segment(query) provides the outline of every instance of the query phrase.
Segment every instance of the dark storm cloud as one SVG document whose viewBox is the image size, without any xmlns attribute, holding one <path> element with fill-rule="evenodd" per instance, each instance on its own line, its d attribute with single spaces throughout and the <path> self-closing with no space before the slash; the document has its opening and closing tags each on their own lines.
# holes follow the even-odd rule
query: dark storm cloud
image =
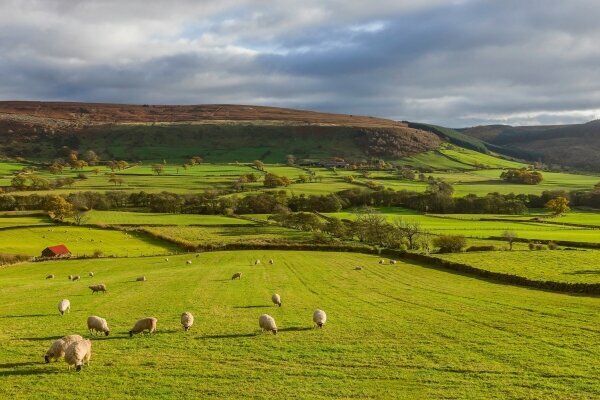
<svg viewBox="0 0 600 400">
<path fill-rule="evenodd" d="M 583 121 L 600 117 L 600 47 L 600 30 L 594 18 L 600 13 L 600 4 L 594 1 L 386 1 L 355 2 L 333 1 L 217 1 L 24 1 L 14 0 L 0 3 L 0 98 L 9 99 L 69 100 L 150 103 L 242 103 L 265 104 L 434 122 L 452 126 L 463 126 L 481 123 L 547 123 Z"/>
</svg>

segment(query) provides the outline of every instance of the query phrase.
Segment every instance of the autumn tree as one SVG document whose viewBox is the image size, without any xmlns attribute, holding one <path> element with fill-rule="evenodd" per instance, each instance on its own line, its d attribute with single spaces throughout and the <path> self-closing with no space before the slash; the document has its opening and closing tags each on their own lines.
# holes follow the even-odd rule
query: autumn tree
<svg viewBox="0 0 600 400">
<path fill-rule="evenodd" d="M 557 197 L 550 200 L 545 204 L 545 208 L 550 210 L 554 216 L 558 216 L 567 213 L 569 210 L 570 212 L 569 201 L 567 198 L 560 196 L 562 197 Z"/>
<path fill-rule="evenodd" d="M 164 164 L 154 164 L 152 167 L 152 171 L 157 175 L 161 175 L 164 171 Z"/>
<path fill-rule="evenodd" d="M 63 198 L 63 197 L 55 195 L 50 195 L 47 199 L 45 203 L 45 209 L 52 218 L 57 220 L 62 221 L 73 214 L 73 205 Z"/>
<path fill-rule="evenodd" d="M 264 169 L 264 163 L 262 161 L 258 160 L 254 160 L 252 163 L 253 166 L 257 169 L 261 171 L 265 170 Z"/>
</svg>

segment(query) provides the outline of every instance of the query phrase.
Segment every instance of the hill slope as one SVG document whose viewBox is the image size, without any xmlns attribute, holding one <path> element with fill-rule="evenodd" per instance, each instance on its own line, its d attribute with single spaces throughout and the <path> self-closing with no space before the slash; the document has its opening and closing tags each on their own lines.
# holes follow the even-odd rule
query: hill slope
<svg viewBox="0 0 600 400">
<path fill-rule="evenodd" d="M 300 158 L 317 158 L 340 157 L 351 159 L 378 157 L 390 159 L 421 153 L 438 147 L 442 140 L 433 133 L 409 127 L 404 123 L 374 117 L 322 113 L 279 108 L 236 105 L 162 106 L 74 103 L 26 102 L 0 102 L 0 154 L 42 159 L 51 159 L 59 156 L 63 146 L 82 151 L 92 149 L 105 158 L 119 158 L 141 160 L 163 159 L 183 159 L 195 155 L 203 156 L 207 161 L 248 161 L 259 159 L 269 162 L 283 162 L 288 153 Z"/>
<path fill-rule="evenodd" d="M 461 130 L 463 133 L 491 144 L 492 149 L 506 154 L 528 158 L 534 160 L 541 160 L 548 163 L 572 166 L 577 168 L 596 170 L 600 169 L 600 121 L 597 120 L 583 124 L 544 126 L 521 126 L 515 127 L 504 125 L 479 126 Z"/>
</svg>

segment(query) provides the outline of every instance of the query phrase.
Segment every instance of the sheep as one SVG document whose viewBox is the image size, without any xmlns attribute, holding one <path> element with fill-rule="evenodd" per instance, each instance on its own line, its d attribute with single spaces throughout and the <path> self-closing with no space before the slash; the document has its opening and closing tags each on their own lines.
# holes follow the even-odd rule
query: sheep
<svg viewBox="0 0 600 400">
<path fill-rule="evenodd" d="M 325 323 L 327 318 L 326 313 L 322 310 L 317 309 L 313 314 L 313 321 L 316 325 L 318 328 L 322 328 Z"/>
<path fill-rule="evenodd" d="M 72 343 L 76 341 L 83 340 L 82 336 L 78 335 L 68 335 L 54 341 L 48 350 L 44 358 L 46 364 L 52 361 L 56 361 L 64 357 L 67 347 Z"/>
<path fill-rule="evenodd" d="M 149 318 L 144 318 L 137 321 L 134 326 L 129 332 L 130 338 L 135 334 L 142 333 L 143 336 L 143 331 L 147 330 L 151 333 L 155 333 L 157 325 L 157 318 L 151 317 L 147 317 Z"/>
<path fill-rule="evenodd" d="M 49 274 L 51 275 L 46 276 L 46 279 L 53 279 L 54 278 L 54 274 Z"/>
<path fill-rule="evenodd" d="M 90 277 L 94 277 L 94 272 L 89 272 L 88 275 Z"/>
<path fill-rule="evenodd" d="M 105 293 L 106 291 L 106 286 L 103 284 L 95 284 L 97 285 L 93 285 L 89 286 L 89 289 L 91 289 L 93 294 L 97 292 L 101 292 Z"/>
<path fill-rule="evenodd" d="M 69 300 L 67 299 L 62 299 L 58 304 L 58 310 L 61 316 L 64 315 L 65 312 L 70 312 L 70 309 L 71 305 Z"/>
<path fill-rule="evenodd" d="M 273 332 L 274 335 L 276 335 L 278 330 L 274 319 L 270 315 L 264 314 L 259 317 L 259 325 L 262 331 L 268 331 Z"/>
<path fill-rule="evenodd" d="M 79 275 L 76 275 L 72 277 L 72 281 L 74 282 L 75 281 L 79 281 L 81 279 Z"/>
<path fill-rule="evenodd" d="M 379 264 L 385 264 L 385 260 L 384 259 L 380 259 L 379 262 Z"/>
<path fill-rule="evenodd" d="M 390 259 L 389 263 L 393 265 L 396 264 L 396 260 Z"/>
<path fill-rule="evenodd" d="M 361 266 L 358 266 L 353 269 L 359 271 L 363 269 Z"/>
<path fill-rule="evenodd" d="M 192 261 L 191 260 L 187 260 L 186 263 L 186 264 L 191 265 L 192 263 Z"/>
<path fill-rule="evenodd" d="M 65 354 L 65 361 L 69 366 L 69 371 L 71 368 L 71 366 L 75 366 L 77 371 L 79 372 L 84 364 L 89 363 L 91 356 L 91 349 L 92 345 L 90 340 L 80 340 L 70 344 L 70 346 L 66 349 Z"/>
<path fill-rule="evenodd" d="M 68 275 L 68 280 L 72 280 L 73 276 L 72 275 Z"/>
<path fill-rule="evenodd" d="M 169 260 L 169 258 L 165 258 L 165 262 L 168 262 Z"/>
<path fill-rule="evenodd" d="M 256 259 L 254 265 L 258 265 L 262 263 L 261 262 L 259 259 Z"/>
<path fill-rule="evenodd" d="M 104 332 L 105 336 L 109 336 L 110 329 L 109 328 L 106 320 L 100 317 L 96 316 L 89 316 L 87 320 L 87 326 L 90 334 L 94 334 L 97 332 Z"/>
<path fill-rule="evenodd" d="M 243 272 L 238 272 L 234 273 L 231 279 L 233 280 L 237 279 L 241 279 L 242 273 Z"/>
<path fill-rule="evenodd" d="M 137 278 L 136 277 L 136 281 L 141 282 L 146 281 L 146 277 L 145 276 L 141 276 Z"/>
<path fill-rule="evenodd" d="M 270 259 L 269 262 L 270 265 L 273 265 L 274 264 L 274 260 L 272 259 Z"/>
<path fill-rule="evenodd" d="M 273 303 L 279 307 L 281 307 L 282 303 L 281 302 L 281 298 L 279 294 L 275 293 L 276 294 L 273 294 L 271 299 Z"/>
<path fill-rule="evenodd" d="M 181 323 L 183 327 L 184 331 L 188 331 L 192 326 L 194 322 L 194 318 L 192 314 L 189 312 L 185 312 L 181 314 Z"/>
</svg>

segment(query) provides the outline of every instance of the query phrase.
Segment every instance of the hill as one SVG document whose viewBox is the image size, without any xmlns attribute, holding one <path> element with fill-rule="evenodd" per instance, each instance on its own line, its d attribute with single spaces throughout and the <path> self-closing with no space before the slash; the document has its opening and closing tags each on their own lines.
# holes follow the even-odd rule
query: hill
<svg viewBox="0 0 600 400">
<path fill-rule="evenodd" d="M 436 134 L 410 127 L 405 123 L 373 117 L 323 113 L 280 108 L 237 105 L 192 105 L 188 106 L 39 102 L 0 102 L 0 154 L 47 160 L 58 157 L 63 146 L 82 151 L 93 149 L 105 159 L 122 158 L 131 160 L 184 159 L 198 154 L 208 161 L 248 161 L 259 159 L 268 162 L 283 162 L 288 153 L 300 158 L 319 158 L 340 157 L 348 159 L 360 159 L 372 157 L 395 158 L 417 154 L 436 149 L 442 141 Z"/>
<path fill-rule="evenodd" d="M 480 126 L 459 130 L 463 133 L 471 137 L 487 142 L 490 149 L 509 155 L 535 160 L 540 160 L 546 163 L 553 164 L 565 165 L 581 169 L 596 170 L 600 169 L 600 120 L 582 124 L 539 126 L 516 126 L 500 125 Z"/>
</svg>

